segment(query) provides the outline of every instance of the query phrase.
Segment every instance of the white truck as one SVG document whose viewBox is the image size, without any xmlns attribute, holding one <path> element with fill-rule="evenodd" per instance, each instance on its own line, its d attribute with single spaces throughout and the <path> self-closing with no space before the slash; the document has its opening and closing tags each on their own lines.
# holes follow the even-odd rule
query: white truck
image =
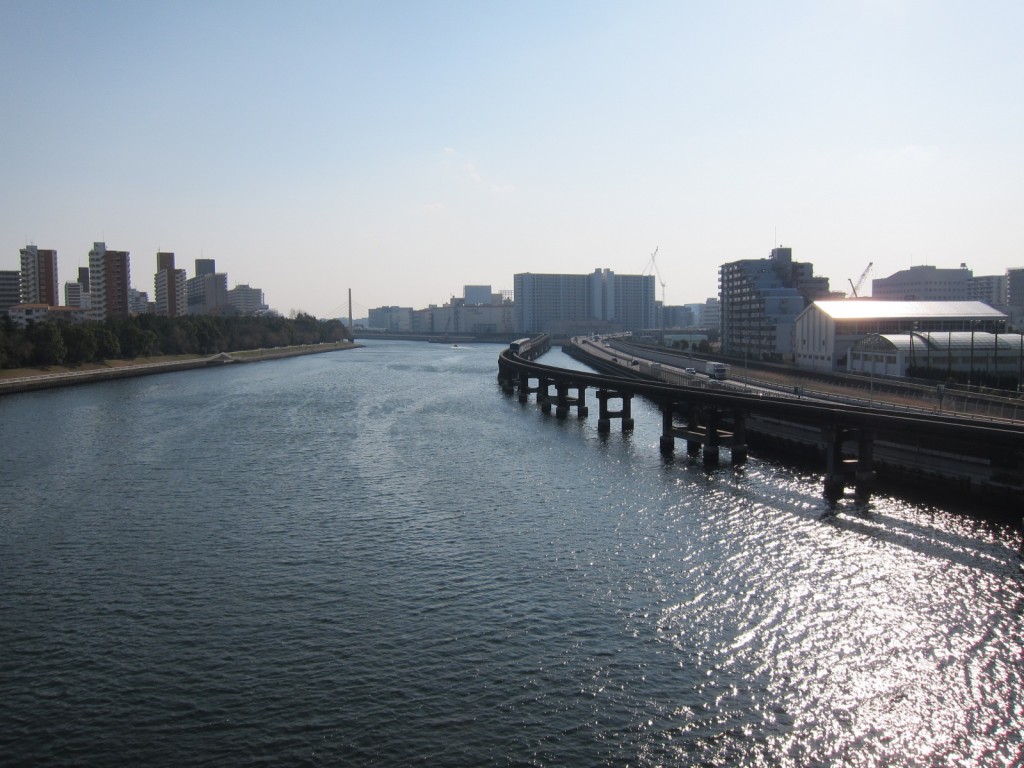
<svg viewBox="0 0 1024 768">
<path fill-rule="evenodd" d="M 712 361 L 706 361 L 703 363 L 704 367 L 704 373 L 710 378 L 720 380 L 727 379 L 729 366 L 723 363 Z"/>
</svg>

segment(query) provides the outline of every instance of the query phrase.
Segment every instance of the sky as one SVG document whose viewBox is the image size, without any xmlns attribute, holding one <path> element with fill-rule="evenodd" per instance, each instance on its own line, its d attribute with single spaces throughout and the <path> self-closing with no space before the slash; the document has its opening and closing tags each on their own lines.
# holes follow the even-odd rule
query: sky
<svg viewBox="0 0 1024 768">
<path fill-rule="evenodd" d="M 698 303 L 716 295 L 719 264 L 766 256 L 781 244 L 843 291 L 873 263 L 869 279 L 924 264 L 997 275 L 1024 262 L 1024 3 L 974 0 L 584 1 L 210 1 L 0 0 L 0 269 L 18 269 L 18 251 L 27 244 L 58 250 L 60 283 L 75 279 L 95 240 L 131 253 L 132 286 L 152 293 L 157 250 L 171 251 L 191 278 L 196 258 L 213 258 L 230 283 L 260 287 L 272 309 L 331 317 L 347 315 L 349 289 L 357 318 L 373 307 L 442 305 L 471 284 L 511 290 L 515 273 L 653 273 L 666 304 Z"/>
</svg>

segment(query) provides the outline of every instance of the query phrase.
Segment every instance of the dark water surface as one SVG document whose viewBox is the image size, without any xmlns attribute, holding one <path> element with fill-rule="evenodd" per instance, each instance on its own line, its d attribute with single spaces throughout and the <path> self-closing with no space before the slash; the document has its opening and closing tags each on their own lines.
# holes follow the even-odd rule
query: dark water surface
<svg viewBox="0 0 1024 768">
<path fill-rule="evenodd" d="M 1024 748 L 1024 630 L 1020 533 L 947 510 L 884 497 L 865 510 L 826 515 L 819 478 L 755 458 L 744 468 L 715 470 L 658 455 L 659 414 L 647 404 L 634 402 L 635 434 L 598 436 L 595 419 L 559 421 L 502 394 L 496 383 L 498 349 L 373 341 L 367 348 L 266 363 L 152 377 L 0 398 L 0 763 L 7 765 L 538 765 L 1012 765 Z M 557 351 L 542 362 L 575 366 Z"/>
</svg>

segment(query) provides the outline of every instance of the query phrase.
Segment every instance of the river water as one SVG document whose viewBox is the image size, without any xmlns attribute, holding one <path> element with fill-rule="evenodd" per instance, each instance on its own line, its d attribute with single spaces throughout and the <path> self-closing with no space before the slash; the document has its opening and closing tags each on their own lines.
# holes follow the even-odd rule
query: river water
<svg viewBox="0 0 1024 768">
<path fill-rule="evenodd" d="M 952 510 L 884 496 L 833 515 L 821 497 L 820 477 L 753 456 L 745 468 L 708 470 L 682 456 L 668 462 L 659 455 L 660 414 L 645 402 L 634 402 L 635 433 L 598 436 L 595 418 L 559 420 L 500 392 L 496 380 L 498 347 L 372 342 L 362 349 L 0 398 L 0 763 L 7 765 L 452 765 L 593 766 L 718 765 L 1012 765 L 1024 749 L 1024 599 L 1020 532 Z M 541 362 L 578 367 L 558 351 Z"/>
</svg>

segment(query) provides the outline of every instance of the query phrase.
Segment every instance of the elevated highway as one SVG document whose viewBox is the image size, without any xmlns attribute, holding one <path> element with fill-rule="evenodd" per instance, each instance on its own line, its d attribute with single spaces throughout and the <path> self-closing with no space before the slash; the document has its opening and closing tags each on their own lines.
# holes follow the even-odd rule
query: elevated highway
<svg viewBox="0 0 1024 768">
<path fill-rule="evenodd" d="M 603 372 L 595 373 L 567 370 L 526 360 L 505 350 L 499 355 L 499 378 L 506 393 L 518 390 L 521 402 L 534 393 L 541 406 L 564 418 L 575 407 L 580 418 L 587 416 L 586 391 L 592 388 L 601 404 L 598 431 L 608 431 L 611 420 L 621 419 L 623 429 L 633 428 L 630 399 L 639 395 L 658 405 L 662 413 L 661 451 L 671 454 L 677 437 L 685 440 L 688 455 L 703 454 L 704 464 L 718 464 L 721 447 L 729 450 L 733 464 L 745 462 L 749 443 L 768 449 L 791 449 L 824 458 L 824 495 L 834 502 L 852 485 L 859 500 L 869 498 L 878 472 L 891 479 L 915 479 L 985 498 L 988 503 L 1018 505 L 1024 498 L 1024 426 L 1019 423 L 995 423 L 935 412 L 895 412 L 885 408 L 825 402 L 767 392 L 730 390 L 701 376 L 688 376 L 680 384 L 651 380 L 650 363 L 611 360 L 580 342 L 565 350 Z M 608 401 L 623 403 L 620 411 L 609 410 Z"/>
</svg>

